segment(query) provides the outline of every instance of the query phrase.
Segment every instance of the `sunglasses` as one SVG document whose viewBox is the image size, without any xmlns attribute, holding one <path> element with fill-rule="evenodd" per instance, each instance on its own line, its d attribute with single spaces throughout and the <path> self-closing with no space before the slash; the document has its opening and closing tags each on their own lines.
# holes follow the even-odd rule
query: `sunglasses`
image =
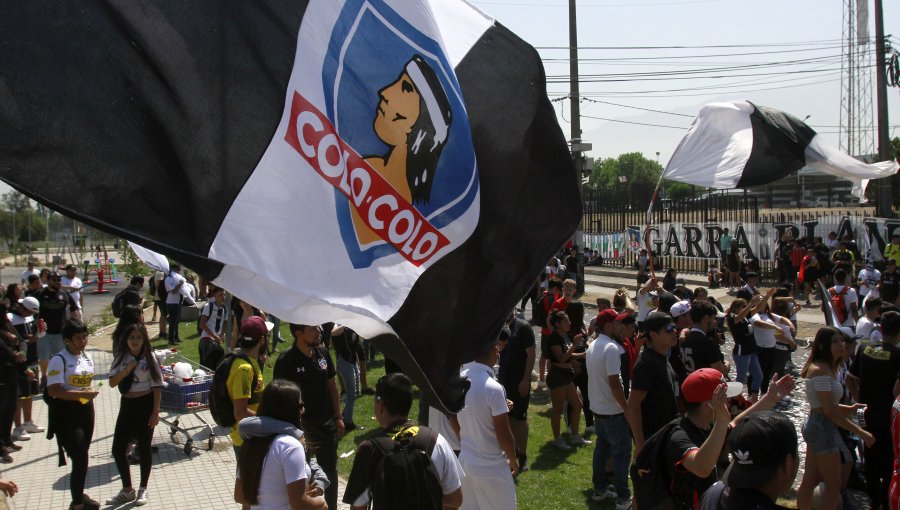
<svg viewBox="0 0 900 510">
<path fill-rule="evenodd" d="M 677 327 L 673 324 L 669 324 L 664 328 L 666 332 L 674 333 L 673 332 L 677 331 Z"/>
</svg>

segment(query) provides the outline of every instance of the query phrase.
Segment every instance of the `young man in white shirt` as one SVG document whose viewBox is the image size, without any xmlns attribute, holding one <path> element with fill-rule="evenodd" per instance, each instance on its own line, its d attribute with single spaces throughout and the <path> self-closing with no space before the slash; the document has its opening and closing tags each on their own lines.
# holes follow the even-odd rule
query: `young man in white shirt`
<svg viewBox="0 0 900 510">
<path fill-rule="evenodd" d="M 225 327 L 231 319 L 230 312 L 225 303 L 225 290 L 211 285 L 208 295 L 211 297 L 200 313 L 199 323 L 201 331 L 201 336 L 199 344 L 200 361 L 201 365 L 214 370 L 224 356 Z"/>
<path fill-rule="evenodd" d="M 855 331 L 856 335 L 871 339 L 871 334 L 878 324 L 877 323 L 881 315 L 882 300 L 877 297 L 866 300 L 864 307 L 865 315 L 858 320 Z"/>
<path fill-rule="evenodd" d="M 182 289 L 186 282 L 185 278 L 181 275 L 181 266 L 178 264 L 171 264 L 169 273 L 164 280 L 164 285 L 167 292 L 166 299 L 167 321 L 168 319 L 168 341 L 169 345 L 175 345 L 181 342 L 179 337 L 178 326 L 180 321 L 182 302 Z"/>
<path fill-rule="evenodd" d="M 623 367 L 624 347 L 613 339 L 623 327 L 623 321 L 629 318 L 629 314 L 607 309 L 597 315 L 596 327 L 599 333 L 597 338 L 588 348 L 586 357 L 590 410 L 594 413 L 596 442 L 593 458 L 593 474 L 592 479 L 594 491 L 591 500 L 600 501 L 617 497 L 617 509 L 631 508 L 631 497 L 628 480 L 632 441 L 628 422 L 625 415 L 626 399 L 624 388 L 620 375 L 627 366 Z M 608 490 L 606 474 L 607 459 L 611 454 L 613 462 L 615 492 Z"/>
<path fill-rule="evenodd" d="M 514 440 L 509 422 L 507 401 L 503 387 L 495 380 L 493 367 L 499 359 L 499 341 L 495 340 L 486 346 L 462 374 L 469 379 L 471 386 L 465 397 L 465 407 L 454 417 L 459 430 L 461 446 L 459 461 L 466 475 L 462 483 L 463 501 L 460 508 L 473 510 L 510 509 L 516 507 L 516 494 L 513 476 L 519 469 L 515 452 Z"/>
<path fill-rule="evenodd" d="M 29 260 L 27 264 L 27 269 L 21 273 L 21 281 L 22 285 L 26 285 L 28 282 L 28 278 L 31 274 L 38 276 L 40 275 L 40 271 L 36 269 L 33 261 Z"/>
<path fill-rule="evenodd" d="M 866 261 L 865 267 L 859 271 L 857 279 L 858 290 L 860 311 L 863 311 L 866 298 L 873 298 L 880 297 L 879 286 L 882 276 L 880 271 L 875 269 L 871 261 Z"/>
<path fill-rule="evenodd" d="M 75 300 L 79 310 L 83 310 L 83 296 L 81 290 L 83 286 L 83 282 L 77 275 L 77 267 L 73 264 L 68 264 L 65 269 L 65 276 L 61 276 L 61 285 L 62 289 L 69 293 L 71 297 Z"/>
</svg>

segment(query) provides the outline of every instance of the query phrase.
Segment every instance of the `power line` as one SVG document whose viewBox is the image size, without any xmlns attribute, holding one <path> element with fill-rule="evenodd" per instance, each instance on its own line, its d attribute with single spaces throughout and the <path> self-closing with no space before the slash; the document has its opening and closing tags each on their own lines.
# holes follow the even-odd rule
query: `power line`
<svg viewBox="0 0 900 510">
<path fill-rule="evenodd" d="M 780 86 L 759 88 L 755 88 L 740 90 L 713 90 L 697 93 L 666 94 L 665 92 L 678 91 L 686 91 L 697 90 L 696 88 L 642 91 L 628 91 L 582 94 L 594 97 L 616 97 L 620 98 L 629 97 L 652 98 L 690 97 L 705 96 L 711 96 L 727 94 L 738 94 L 781 89 L 830 83 L 840 81 L 839 77 L 834 79 Z M 840 74 L 839 72 L 829 74 Z"/>
<path fill-rule="evenodd" d="M 621 120 L 601 117 L 586 115 L 583 114 L 580 116 L 584 117 L 598 120 L 602 120 L 612 122 L 646 126 L 653 127 L 667 128 L 685 130 L 690 127 L 684 126 L 678 126 L 655 124 Z"/>
<path fill-rule="evenodd" d="M 592 99 L 584 97 L 582 99 L 589 102 L 603 104 L 620 107 L 633 109 L 656 113 L 693 118 L 694 115 L 685 114 L 665 111 L 645 108 L 621 104 L 605 101 Z"/>
<path fill-rule="evenodd" d="M 711 67 L 691 69 L 654 71 L 623 73 L 605 73 L 602 75 L 586 75 L 589 76 L 601 76 L 610 78 L 617 77 L 629 77 L 683 75 L 710 73 L 713 72 L 727 72 L 751 69 L 760 69 L 774 67 L 781 67 L 796 66 L 816 64 L 837 64 L 842 62 L 842 58 L 838 55 L 823 57 L 816 57 L 808 59 L 798 59 L 796 60 L 746 64 L 717 67 Z M 549 75 L 548 78 L 568 77 L 568 75 Z"/>
<path fill-rule="evenodd" d="M 579 58 L 579 61 L 611 61 L 652 60 L 665 60 L 693 58 L 729 57 L 762 55 L 820 51 L 843 48 L 842 44 L 833 45 L 811 48 L 803 48 L 783 50 L 764 51 L 754 52 L 701 54 L 685 55 L 647 56 L 621 57 L 599 58 Z M 564 58 L 556 59 L 543 59 L 546 60 L 568 60 Z"/>
<path fill-rule="evenodd" d="M 578 46 L 579 51 L 584 50 L 649 50 L 672 49 L 694 49 L 717 48 L 744 48 L 806 46 L 844 44 L 840 39 L 824 40 L 800 42 L 766 43 L 736 44 L 720 45 L 682 45 L 660 46 Z M 536 46 L 535 49 L 562 50 L 568 50 L 569 46 Z M 865 42 L 874 42 L 874 38 L 870 38 Z"/>
<path fill-rule="evenodd" d="M 724 75 L 682 76 L 666 76 L 652 77 L 652 76 L 632 78 L 618 78 L 608 79 L 604 77 L 606 75 L 587 75 L 579 77 L 579 83 L 625 83 L 647 81 L 695 80 L 706 80 L 729 79 L 739 77 L 753 77 L 780 76 L 801 74 L 820 73 L 830 71 L 840 71 L 831 69 L 810 69 L 808 70 L 802 70 L 786 71 L 774 73 L 748 73 Z M 569 82 L 568 77 L 563 76 L 553 77 L 548 76 L 546 82 L 547 84 L 565 83 Z M 859 66 L 862 67 L 874 67 L 872 66 Z"/>
</svg>

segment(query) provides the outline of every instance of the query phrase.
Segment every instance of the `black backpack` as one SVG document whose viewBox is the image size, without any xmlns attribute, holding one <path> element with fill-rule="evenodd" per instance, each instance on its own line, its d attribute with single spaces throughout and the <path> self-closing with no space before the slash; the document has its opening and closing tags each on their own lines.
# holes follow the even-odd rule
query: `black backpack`
<svg viewBox="0 0 900 510">
<path fill-rule="evenodd" d="M 664 453 L 666 443 L 672 431 L 680 422 L 681 418 L 677 418 L 668 423 L 646 440 L 642 448 L 638 453 L 630 469 L 630 473 L 636 506 L 641 510 L 672 510 L 676 508 L 673 496 L 672 478 L 665 464 Z"/>
<path fill-rule="evenodd" d="M 227 380 L 233 364 L 236 359 L 241 359 L 250 363 L 249 357 L 242 354 L 230 353 L 216 366 L 210 388 L 209 409 L 216 424 L 223 427 L 231 427 L 235 425 L 236 421 L 234 415 L 234 404 L 228 392 Z M 251 396 L 257 388 L 258 382 L 258 376 L 256 370 L 251 363 L 252 371 L 252 381 Z"/>
<path fill-rule="evenodd" d="M 121 291 L 116 295 L 112 301 L 111 305 L 111 309 L 112 313 L 115 318 L 120 318 L 121 316 L 123 305 L 123 300 L 124 296 L 128 289 L 126 289 Z"/>
<path fill-rule="evenodd" d="M 373 501 L 373 510 L 405 508 L 442 510 L 443 493 L 435 466 L 430 458 L 437 441 L 437 433 L 426 427 L 413 425 L 402 430 L 391 437 L 378 437 L 369 439 L 381 454 L 374 475 L 372 487 Z"/>
</svg>

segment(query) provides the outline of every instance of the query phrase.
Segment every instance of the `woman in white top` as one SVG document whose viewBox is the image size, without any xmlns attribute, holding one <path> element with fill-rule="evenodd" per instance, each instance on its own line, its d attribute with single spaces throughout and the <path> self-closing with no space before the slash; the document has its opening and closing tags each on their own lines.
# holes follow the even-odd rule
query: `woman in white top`
<svg viewBox="0 0 900 510">
<path fill-rule="evenodd" d="M 60 449 L 60 465 L 64 465 L 63 450 L 67 453 L 72 462 L 72 471 L 69 482 L 72 499 L 70 510 L 94 510 L 100 508 L 101 504 L 84 494 L 84 489 L 88 464 L 88 453 L 94 429 L 94 411 L 93 400 L 98 394 L 93 388 L 94 365 L 90 356 L 84 351 L 87 344 L 88 330 L 80 321 L 68 320 L 62 330 L 65 348 L 50 358 L 48 365 L 47 381 L 48 407 L 48 438 L 52 438 L 55 433 Z"/>
<path fill-rule="evenodd" d="M 292 433 L 281 433 L 245 438 L 238 460 L 238 476 L 235 484 L 234 497 L 236 502 L 261 510 L 283 510 L 320 509 L 325 507 L 324 492 L 312 484 L 311 470 L 307 462 L 305 447 L 300 439 L 299 425 L 303 407 L 299 387 L 292 382 L 278 379 L 271 382 L 262 393 L 256 415 L 257 419 L 266 417 L 283 422 Z"/>
<path fill-rule="evenodd" d="M 152 350 L 146 328 L 140 323 L 133 323 L 123 328 L 109 375 L 110 386 L 119 387 L 122 397 L 113 439 L 112 452 L 123 487 L 116 496 L 106 501 L 107 505 L 120 505 L 134 500 L 137 507 L 148 503 L 147 488 L 152 465 L 151 443 L 153 431 L 159 420 L 162 380 L 160 365 Z M 132 484 L 129 462 L 127 458 L 127 448 L 133 438 L 137 439 L 141 477 L 137 494 Z"/>
<path fill-rule="evenodd" d="M 802 434 L 807 446 L 804 474 L 798 492 L 798 507 L 802 510 L 812 509 L 813 489 L 823 480 L 825 485 L 821 508 L 836 509 L 841 500 L 840 491 L 842 484 L 842 465 L 852 461 L 850 454 L 838 431 L 839 427 L 859 436 L 869 448 L 874 442 L 874 436 L 849 419 L 864 405 L 858 404 L 849 406 L 839 404 L 844 389 L 836 377 L 838 366 L 845 354 L 843 333 L 831 326 L 819 329 L 813 342 L 809 357 L 800 375 L 807 379 L 805 393 L 810 405 L 810 413 L 802 427 Z M 890 448 L 890 444 L 883 447 Z"/>
</svg>

